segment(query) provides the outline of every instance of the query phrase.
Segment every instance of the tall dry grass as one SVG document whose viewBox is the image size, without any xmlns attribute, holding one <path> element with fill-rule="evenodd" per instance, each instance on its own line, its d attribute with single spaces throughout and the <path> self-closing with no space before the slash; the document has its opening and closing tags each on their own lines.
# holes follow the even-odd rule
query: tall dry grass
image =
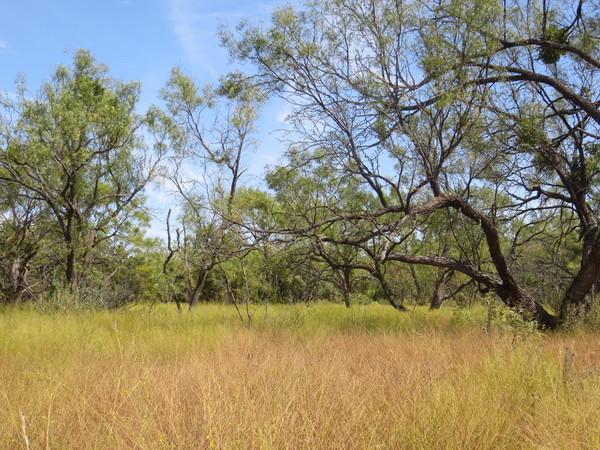
<svg viewBox="0 0 600 450">
<path fill-rule="evenodd" d="M 0 352 L 0 448 L 213 448 L 600 448 L 600 338 L 594 334 L 526 336 L 511 332 L 486 333 L 477 326 L 460 327 L 449 312 L 434 313 L 428 323 L 426 314 L 402 315 L 388 308 L 370 307 L 352 311 L 326 306 L 310 309 L 274 308 L 266 318 L 256 315 L 254 328 L 242 327 L 231 308 L 206 306 L 194 313 L 181 315 L 165 310 L 67 315 L 42 315 L 25 311 L 6 311 L 0 315 L 0 329 L 3 337 Z"/>
</svg>

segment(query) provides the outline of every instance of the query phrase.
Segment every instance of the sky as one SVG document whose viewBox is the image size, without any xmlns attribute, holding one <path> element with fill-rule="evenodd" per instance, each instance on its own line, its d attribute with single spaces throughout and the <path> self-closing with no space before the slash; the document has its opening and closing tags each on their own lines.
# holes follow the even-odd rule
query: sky
<svg viewBox="0 0 600 450">
<path fill-rule="evenodd" d="M 16 77 L 20 73 L 25 75 L 28 88 L 34 92 L 49 79 L 58 64 L 70 65 L 74 52 L 79 48 L 89 49 L 99 62 L 109 66 L 111 76 L 127 81 L 137 80 L 142 83 L 143 92 L 139 107 L 141 112 L 153 104 L 159 104 L 158 92 L 165 84 L 173 66 L 179 66 L 200 85 L 217 81 L 220 76 L 236 68 L 230 61 L 225 50 L 220 47 L 215 33 L 220 25 L 233 27 L 242 20 L 268 20 L 273 9 L 288 3 L 283 0 L 250 1 L 236 0 L 8 0 L 3 3 L 0 19 L 0 90 L 10 92 L 14 90 Z M 285 110 L 281 104 L 272 104 L 264 110 L 259 124 L 261 145 L 248 163 L 250 175 L 256 183 L 267 164 L 272 164 L 284 152 L 276 130 L 282 128 Z M 148 235 L 163 236 L 164 211 L 159 211 Z M 165 194 L 150 191 L 150 200 L 167 206 L 171 200 Z"/>
</svg>

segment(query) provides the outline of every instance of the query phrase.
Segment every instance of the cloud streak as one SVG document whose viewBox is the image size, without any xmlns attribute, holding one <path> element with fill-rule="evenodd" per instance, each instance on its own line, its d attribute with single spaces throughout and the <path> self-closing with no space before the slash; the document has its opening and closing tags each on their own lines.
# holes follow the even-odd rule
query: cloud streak
<svg viewBox="0 0 600 450">
<path fill-rule="evenodd" d="M 197 7 L 197 2 L 190 0 L 170 0 L 170 9 L 169 20 L 184 52 L 187 60 L 193 64 L 197 70 L 206 71 L 211 78 L 217 78 L 221 72 L 215 60 L 213 49 L 218 45 L 215 35 L 216 29 L 216 25 L 220 17 L 219 13 L 199 13 Z"/>
<path fill-rule="evenodd" d="M 1 40 L 0 41 L 0 49 L 8 49 L 9 47 L 7 43 L 5 41 Z"/>
<path fill-rule="evenodd" d="M 177 37 L 185 55 L 186 61 L 192 65 L 194 70 L 206 73 L 213 80 L 223 73 L 228 61 L 225 50 L 221 49 L 216 34 L 220 24 L 236 25 L 241 19 L 264 19 L 270 16 L 275 6 L 271 3 L 259 2 L 236 2 L 224 0 L 207 1 L 203 0 L 168 0 L 169 10 L 169 20 L 173 31 Z M 284 3 L 284 0 L 278 0 L 277 3 Z"/>
</svg>

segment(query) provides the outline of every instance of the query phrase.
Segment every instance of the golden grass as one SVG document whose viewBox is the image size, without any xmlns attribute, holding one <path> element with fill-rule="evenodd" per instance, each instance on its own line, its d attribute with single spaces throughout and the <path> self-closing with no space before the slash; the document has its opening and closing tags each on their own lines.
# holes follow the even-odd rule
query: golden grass
<svg viewBox="0 0 600 450">
<path fill-rule="evenodd" d="M 272 308 L 266 320 L 257 312 L 253 328 L 242 327 L 231 308 L 205 305 L 192 314 L 179 315 L 168 310 L 64 315 L 42 315 L 25 311 L 6 311 L 0 315 L 0 328 L 3 338 L 0 353 L 0 448 L 34 448 L 470 448 L 600 448 L 600 337 L 592 334 L 533 336 L 523 338 L 511 332 L 488 335 L 476 326 L 457 328 L 450 312 L 435 313 L 427 323 L 425 312 L 403 315 L 388 308 L 374 306 L 350 311 L 331 306 Z"/>
</svg>

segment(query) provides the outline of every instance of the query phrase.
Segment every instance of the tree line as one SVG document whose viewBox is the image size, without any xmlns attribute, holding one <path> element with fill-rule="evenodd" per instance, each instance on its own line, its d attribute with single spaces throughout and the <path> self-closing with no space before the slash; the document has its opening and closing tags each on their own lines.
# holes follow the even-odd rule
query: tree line
<svg viewBox="0 0 600 450">
<path fill-rule="evenodd" d="M 225 75 L 215 86 L 200 87 L 178 67 L 161 93 L 164 108 L 153 107 L 143 115 L 136 110 L 140 85 L 113 80 L 86 50 L 76 53 L 71 67 L 58 67 L 50 82 L 33 95 L 19 82 L 16 95 L 2 96 L 0 179 L 2 186 L 2 269 L 0 285 L 5 303 L 46 298 L 53 292 L 98 296 L 118 303 L 143 298 L 196 305 L 200 300 L 221 299 L 245 306 L 258 301 L 303 301 L 313 298 L 332 298 L 350 305 L 354 299 L 383 299 L 401 311 L 408 302 L 428 303 L 435 309 L 450 297 L 466 303 L 482 294 L 490 294 L 547 329 L 567 325 L 571 318 L 591 313 L 600 281 L 600 238 L 598 234 L 598 157 L 600 133 L 599 58 L 600 22 L 598 1 L 442 0 L 434 2 L 390 0 L 321 0 L 275 10 L 269 24 L 241 23 L 233 30 L 223 29 L 219 35 L 230 56 L 249 70 Z M 256 121 L 263 105 L 276 96 L 290 108 L 285 160 L 265 173 L 265 188 L 252 188 L 245 181 L 245 167 L 256 145 Z M 144 188 L 160 179 L 176 194 L 179 209 L 170 212 L 165 225 L 168 236 L 163 244 L 142 237 L 149 218 Z"/>
</svg>

